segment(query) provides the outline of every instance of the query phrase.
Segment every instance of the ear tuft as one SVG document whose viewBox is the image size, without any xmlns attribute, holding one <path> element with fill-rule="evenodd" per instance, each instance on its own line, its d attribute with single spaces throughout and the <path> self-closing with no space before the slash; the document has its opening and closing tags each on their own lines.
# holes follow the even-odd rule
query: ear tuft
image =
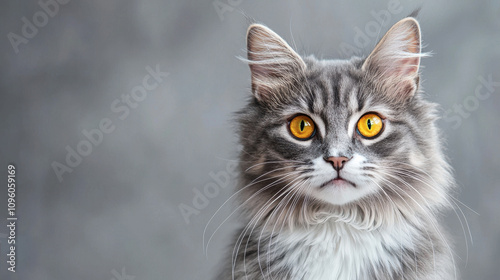
<svg viewBox="0 0 500 280">
<path fill-rule="evenodd" d="M 250 65 L 252 80 L 252 91 L 259 101 L 270 97 L 281 87 L 289 85 L 295 81 L 297 76 L 301 74 L 306 67 L 305 63 L 295 51 L 278 35 L 270 29 L 260 24 L 253 24 L 248 28 L 247 37 L 248 60 L 246 62 Z"/>
<path fill-rule="evenodd" d="M 421 52 L 421 38 L 420 27 L 417 21 L 413 17 L 408 17 L 396 23 L 383 37 L 372 52 L 365 61 L 361 69 L 366 71 L 393 98 L 402 99 L 413 96 L 418 87 L 418 81 L 420 61 L 421 57 L 427 56 L 427 54 Z"/>
</svg>

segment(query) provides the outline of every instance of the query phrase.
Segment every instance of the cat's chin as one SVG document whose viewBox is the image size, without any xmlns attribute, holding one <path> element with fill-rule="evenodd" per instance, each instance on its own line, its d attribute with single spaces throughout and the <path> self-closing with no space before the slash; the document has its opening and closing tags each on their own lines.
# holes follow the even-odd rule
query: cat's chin
<svg viewBox="0 0 500 280">
<path fill-rule="evenodd" d="M 348 180 L 341 178 L 335 178 L 335 179 L 328 181 L 316 188 L 312 190 L 311 195 L 317 199 L 332 205 L 339 206 L 354 202 L 363 198 L 367 196 L 375 190 L 369 186 L 357 184 Z"/>
</svg>

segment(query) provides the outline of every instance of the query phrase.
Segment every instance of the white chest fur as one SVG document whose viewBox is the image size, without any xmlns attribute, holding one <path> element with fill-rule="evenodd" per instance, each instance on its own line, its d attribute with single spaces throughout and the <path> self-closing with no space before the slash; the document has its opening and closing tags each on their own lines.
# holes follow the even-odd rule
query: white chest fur
<svg viewBox="0 0 500 280">
<path fill-rule="evenodd" d="M 293 268 L 294 279 L 306 279 L 325 280 L 340 279 L 344 280 L 355 279 L 369 279 L 374 274 L 387 276 L 389 271 L 397 271 L 402 268 L 399 261 L 401 248 L 413 248 L 411 233 L 408 229 L 402 230 L 397 229 L 385 230 L 358 230 L 342 222 L 328 222 L 307 230 L 303 230 L 282 234 L 275 240 L 284 248 L 289 248 L 283 260 L 285 266 Z"/>
</svg>

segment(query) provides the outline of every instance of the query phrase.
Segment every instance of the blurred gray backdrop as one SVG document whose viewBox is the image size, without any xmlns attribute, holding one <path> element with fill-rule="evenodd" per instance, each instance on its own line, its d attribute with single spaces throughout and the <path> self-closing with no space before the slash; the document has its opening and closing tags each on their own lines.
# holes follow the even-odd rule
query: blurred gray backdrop
<svg viewBox="0 0 500 280">
<path fill-rule="evenodd" d="M 213 234 L 206 255 L 203 248 L 203 231 L 209 220 L 231 195 L 235 180 L 232 169 L 238 150 L 231 114 L 242 107 L 249 94 L 249 69 L 235 56 L 245 56 L 245 34 L 250 18 L 266 24 L 291 43 L 300 54 L 314 54 L 325 59 L 346 58 L 353 53 L 366 55 L 392 24 L 421 6 L 420 19 L 426 51 L 432 51 L 433 57 L 423 59 L 423 84 L 428 98 L 441 104 L 443 119 L 438 123 L 447 141 L 447 152 L 460 186 L 457 197 L 465 205 L 459 205 L 470 227 L 473 243 L 454 212 L 447 214 L 445 221 L 455 238 L 456 256 L 464 279 L 498 279 L 500 272 L 499 110 L 500 106 L 500 1 L 438 1 L 430 2 L 394 0 L 364 1 L 251 1 L 247 0 L 169 1 L 155 0 L 123 1 L 19 1 L 7 0 L 0 3 L 1 97 L 0 171 L 6 182 L 7 164 L 12 163 L 17 166 L 17 273 L 7 272 L 7 188 L 0 188 L 0 279 L 34 279 L 38 280 L 93 279 L 102 280 L 209 279 L 217 269 L 238 219 L 232 217 L 222 224 L 235 205 L 229 200 L 208 225 L 205 242 Z"/>
</svg>

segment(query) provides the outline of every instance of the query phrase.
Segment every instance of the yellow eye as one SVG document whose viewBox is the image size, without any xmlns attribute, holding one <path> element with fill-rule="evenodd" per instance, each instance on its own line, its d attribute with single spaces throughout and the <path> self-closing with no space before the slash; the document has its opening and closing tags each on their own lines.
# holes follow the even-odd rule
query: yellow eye
<svg viewBox="0 0 500 280">
<path fill-rule="evenodd" d="M 307 140 L 313 137 L 315 133 L 315 127 L 314 123 L 308 116 L 304 115 L 296 115 L 289 123 L 289 129 L 292 135 L 296 138 L 300 140 Z"/>
<path fill-rule="evenodd" d="M 357 129 L 359 134 L 363 137 L 369 139 L 373 138 L 379 135 L 382 131 L 384 124 L 382 118 L 378 115 L 374 113 L 367 113 L 360 118 L 357 124 Z"/>
</svg>

